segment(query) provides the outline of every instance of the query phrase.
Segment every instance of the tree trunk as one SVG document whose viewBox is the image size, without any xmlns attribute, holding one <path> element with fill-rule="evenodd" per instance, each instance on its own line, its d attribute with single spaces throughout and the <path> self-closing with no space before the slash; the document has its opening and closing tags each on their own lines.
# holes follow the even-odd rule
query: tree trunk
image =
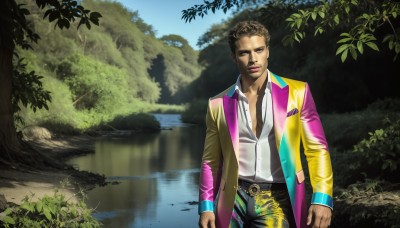
<svg viewBox="0 0 400 228">
<path fill-rule="evenodd" d="M 20 151 L 21 147 L 17 136 L 13 118 L 12 95 L 12 55 L 13 51 L 8 48 L 1 47 L 0 50 L 0 115 L 0 159 L 6 159 L 12 163 L 14 162 L 11 153 Z"/>
<path fill-rule="evenodd" d="M 13 163 L 15 162 L 11 153 L 21 151 L 21 146 L 17 136 L 13 118 L 12 95 L 12 60 L 14 48 L 14 44 L 12 38 L 12 14 L 10 4 L 11 3 L 7 0 L 5 5 L 0 11 L 1 15 L 0 20 L 1 27 L 0 34 L 0 158 L 2 162 L 9 163 Z"/>
</svg>

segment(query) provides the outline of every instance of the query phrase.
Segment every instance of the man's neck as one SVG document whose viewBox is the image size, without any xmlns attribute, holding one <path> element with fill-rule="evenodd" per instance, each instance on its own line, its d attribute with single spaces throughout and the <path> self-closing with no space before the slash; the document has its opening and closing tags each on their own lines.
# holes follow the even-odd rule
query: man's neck
<svg viewBox="0 0 400 228">
<path fill-rule="evenodd" d="M 266 74 L 254 80 L 252 78 L 246 77 L 241 77 L 241 82 L 242 90 L 244 94 L 254 95 L 258 95 L 264 93 L 268 79 L 268 74 Z"/>
</svg>

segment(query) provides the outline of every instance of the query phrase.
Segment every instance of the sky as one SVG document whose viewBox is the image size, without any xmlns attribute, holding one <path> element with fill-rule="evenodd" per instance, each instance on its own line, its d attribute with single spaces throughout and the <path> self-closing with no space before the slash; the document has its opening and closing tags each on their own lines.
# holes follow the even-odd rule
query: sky
<svg viewBox="0 0 400 228">
<path fill-rule="evenodd" d="M 198 17 L 193 21 L 186 23 L 181 19 L 182 11 L 191 7 L 197 4 L 202 4 L 204 0 L 118 0 L 116 1 L 122 3 L 125 7 L 131 11 L 138 11 L 140 16 L 146 24 L 152 25 L 158 38 L 164 35 L 173 34 L 179 35 L 185 38 L 194 49 L 198 50 L 197 43 L 198 38 L 206 32 L 211 26 L 229 18 L 230 16 L 229 12 L 225 15 L 222 10 L 218 10 L 214 15 L 211 11 L 202 18 Z"/>
</svg>

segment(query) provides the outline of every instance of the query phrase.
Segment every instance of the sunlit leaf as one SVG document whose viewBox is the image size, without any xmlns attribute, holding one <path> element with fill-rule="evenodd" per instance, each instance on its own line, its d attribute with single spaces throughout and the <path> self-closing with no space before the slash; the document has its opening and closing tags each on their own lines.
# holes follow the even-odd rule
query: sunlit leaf
<svg viewBox="0 0 400 228">
<path fill-rule="evenodd" d="M 357 53 L 355 49 L 353 48 L 348 49 L 350 50 L 351 55 L 354 60 L 357 60 Z"/>
<path fill-rule="evenodd" d="M 335 15 L 334 18 L 335 23 L 338 24 L 339 24 L 339 16 L 337 15 Z"/>
<path fill-rule="evenodd" d="M 344 44 L 342 45 L 337 49 L 336 54 L 337 55 L 341 53 L 348 48 L 348 44 Z"/>
<path fill-rule="evenodd" d="M 317 15 L 317 13 L 316 12 L 312 12 L 311 15 L 312 18 L 315 22 Z"/>
<path fill-rule="evenodd" d="M 345 43 L 354 39 L 351 38 L 344 38 L 336 42 L 339 43 Z"/>
<path fill-rule="evenodd" d="M 342 53 L 341 57 L 341 61 L 344 62 L 346 60 L 348 53 L 348 49 L 347 49 Z"/>
<path fill-rule="evenodd" d="M 363 43 L 360 41 L 358 41 L 357 44 L 357 48 L 360 53 L 363 54 Z"/>
<path fill-rule="evenodd" d="M 2 218 L 2 222 L 4 222 L 6 224 L 10 224 L 14 225 L 15 224 L 15 220 L 11 217 L 9 216 L 5 216 Z"/>
<path fill-rule="evenodd" d="M 372 49 L 376 51 L 379 51 L 379 49 L 377 45 L 375 43 L 371 42 L 367 42 L 366 45 L 370 47 Z"/>
</svg>

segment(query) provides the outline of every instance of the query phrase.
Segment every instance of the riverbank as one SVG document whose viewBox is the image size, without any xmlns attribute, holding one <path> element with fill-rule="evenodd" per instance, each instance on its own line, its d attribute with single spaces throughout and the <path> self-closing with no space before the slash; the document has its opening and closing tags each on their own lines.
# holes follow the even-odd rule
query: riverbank
<svg viewBox="0 0 400 228">
<path fill-rule="evenodd" d="M 77 193 L 82 190 L 86 191 L 92 189 L 97 186 L 105 185 L 105 177 L 100 174 L 96 174 L 84 171 L 79 171 L 66 165 L 57 170 L 51 169 L 45 169 L 38 171 L 10 169 L 0 171 L 0 197 L 4 196 L 3 201 L 6 200 L 7 204 L 20 204 L 23 198 L 27 196 L 33 199 L 41 198 L 46 195 L 52 196 L 56 190 L 65 195 L 68 200 L 77 201 Z M 53 138 L 45 138 L 32 140 L 28 140 L 27 143 L 37 150 L 47 156 L 63 163 L 69 158 L 95 152 L 94 142 L 101 136 L 79 135 L 81 136 L 68 136 Z M 0 204 L 0 211 L 5 206 Z"/>
</svg>

